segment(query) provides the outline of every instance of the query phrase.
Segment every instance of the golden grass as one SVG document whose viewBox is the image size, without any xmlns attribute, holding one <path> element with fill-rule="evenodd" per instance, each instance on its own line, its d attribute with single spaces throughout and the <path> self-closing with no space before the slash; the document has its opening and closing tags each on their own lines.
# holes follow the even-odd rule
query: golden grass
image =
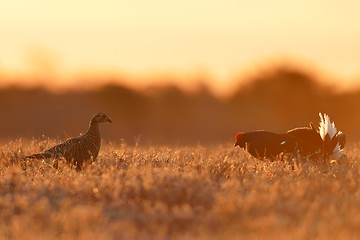
<svg viewBox="0 0 360 240">
<path fill-rule="evenodd" d="M 52 145 L 54 140 L 41 139 L 26 143 L 20 140 L 14 141 L 0 147 L 0 239 L 241 239 L 245 238 L 266 239 L 351 239 L 360 235 L 360 162 L 360 154 L 357 146 L 348 147 L 347 154 L 349 159 L 333 163 L 325 162 L 306 162 L 294 163 L 281 161 L 267 162 L 248 157 L 241 149 L 232 147 L 230 143 L 219 146 L 207 147 L 200 146 L 180 147 L 156 146 L 152 147 L 130 146 L 124 144 L 103 146 L 102 151 L 97 161 L 81 172 L 76 172 L 60 161 L 58 170 L 37 161 L 29 161 L 24 172 L 20 165 L 21 156 L 41 150 Z"/>
</svg>

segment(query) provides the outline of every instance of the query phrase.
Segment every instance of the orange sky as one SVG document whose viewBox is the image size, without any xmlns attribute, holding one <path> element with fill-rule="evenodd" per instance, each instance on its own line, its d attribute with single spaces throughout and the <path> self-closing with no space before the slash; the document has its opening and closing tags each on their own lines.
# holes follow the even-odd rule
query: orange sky
<svg viewBox="0 0 360 240">
<path fill-rule="evenodd" d="M 207 78 L 213 89 L 219 93 L 226 92 L 236 84 L 233 78 L 261 66 L 272 64 L 272 60 L 306 63 L 334 79 L 341 80 L 342 87 L 360 78 L 360 2 L 353 0 L 334 1 L 306 0 L 301 1 L 283 0 L 258 0 L 250 1 L 228 0 L 217 1 L 207 0 L 190 1 L 146 0 L 65 0 L 59 1 L 37 0 L 13 0 L 0 2 L 0 75 L 8 77 L 7 80 L 1 79 L 1 84 L 13 83 L 19 80 L 18 76 L 28 76 L 25 84 L 34 84 L 33 79 L 40 75 L 47 79 L 53 79 L 50 84 L 57 86 L 65 86 L 74 84 L 79 76 L 115 76 L 129 76 L 131 86 L 152 84 L 156 78 L 162 81 L 172 74 L 178 76 L 176 81 L 183 86 L 189 86 L 195 78 Z"/>
</svg>

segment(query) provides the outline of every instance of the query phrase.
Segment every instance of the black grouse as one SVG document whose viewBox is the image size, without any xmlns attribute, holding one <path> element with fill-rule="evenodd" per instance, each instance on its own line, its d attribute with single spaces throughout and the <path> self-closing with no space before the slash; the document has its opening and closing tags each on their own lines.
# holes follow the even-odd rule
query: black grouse
<svg viewBox="0 0 360 240">
<path fill-rule="evenodd" d="M 343 132 L 337 130 L 334 123 L 330 121 L 330 117 L 326 114 L 319 113 L 320 121 L 318 130 L 317 131 L 311 123 L 309 127 L 296 128 L 291 130 L 287 132 L 293 139 L 296 145 L 295 151 L 302 157 L 308 157 L 312 159 L 317 158 L 323 158 L 340 159 L 344 154 L 343 149 L 344 149 L 346 140 L 345 135 Z M 289 149 L 286 150 L 290 151 Z"/>
<path fill-rule="evenodd" d="M 248 152 L 254 157 L 260 159 L 266 159 L 264 158 L 272 159 L 279 155 L 279 154 L 284 152 L 288 149 L 295 147 L 290 136 L 287 134 L 279 134 L 262 130 L 257 131 L 247 132 L 239 132 L 236 134 L 234 146 L 238 146 L 244 149 Z"/>
<path fill-rule="evenodd" d="M 272 159 L 283 153 L 293 157 L 299 156 L 303 158 L 308 158 L 313 159 L 318 158 L 323 158 L 340 159 L 343 155 L 343 149 L 345 145 L 345 134 L 340 131 L 337 131 L 334 122 L 331 122 L 328 115 L 319 113 L 320 119 L 319 130 L 315 129 L 312 123 L 307 127 L 295 128 L 284 133 L 280 134 L 262 130 L 249 132 L 238 132 L 235 138 L 235 146 L 238 146 L 244 149 L 256 158 L 262 159 L 267 158 Z"/>
</svg>

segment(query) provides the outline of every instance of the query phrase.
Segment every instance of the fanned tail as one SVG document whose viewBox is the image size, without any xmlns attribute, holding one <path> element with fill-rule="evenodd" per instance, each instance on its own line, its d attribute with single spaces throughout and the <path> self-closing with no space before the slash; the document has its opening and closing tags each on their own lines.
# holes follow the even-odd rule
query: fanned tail
<svg viewBox="0 0 360 240">
<path fill-rule="evenodd" d="M 322 139 L 324 141 L 326 137 L 327 134 L 331 140 L 336 134 L 337 132 L 336 126 L 335 128 L 335 123 L 330 121 L 330 117 L 326 114 L 322 115 L 323 114 L 319 113 L 320 119 L 321 120 L 319 126 L 319 132 Z"/>
<path fill-rule="evenodd" d="M 336 136 L 338 140 L 339 146 L 342 150 L 345 146 L 346 140 L 345 134 L 343 132 L 339 131 L 336 135 Z"/>
<path fill-rule="evenodd" d="M 319 113 L 320 120 L 319 127 L 319 131 L 320 136 L 324 143 L 324 154 L 330 156 L 332 157 L 330 158 L 338 159 L 344 154 L 343 149 L 345 145 L 345 136 L 341 131 L 337 131 L 336 127 L 334 122 L 331 122 L 330 117 L 326 114 Z"/>
</svg>

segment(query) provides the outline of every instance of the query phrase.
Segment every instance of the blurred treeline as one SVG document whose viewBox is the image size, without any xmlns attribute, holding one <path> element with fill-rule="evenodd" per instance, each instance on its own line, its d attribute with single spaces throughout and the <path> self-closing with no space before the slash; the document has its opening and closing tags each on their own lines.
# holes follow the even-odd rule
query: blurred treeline
<svg viewBox="0 0 360 240">
<path fill-rule="evenodd" d="M 113 125 L 104 124 L 101 128 L 103 138 L 117 142 L 122 139 L 131 144 L 137 141 L 141 144 L 207 144 L 225 142 L 232 142 L 237 131 L 248 131 L 260 129 L 282 132 L 295 127 L 308 126 L 309 122 L 313 122 L 317 125 L 319 120 L 318 112 L 328 113 L 338 129 L 346 133 L 349 141 L 360 141 L 360 111 L 357 106 L 360 101 L 360 90 L 344 93 L 336 93 L 335 89 L 320 83 L 312 76 L 301 71 L 288 68 L 279 68 L 264 74 L 259 74 L 248 81 L 249 83 L 238 88 L 234 94 L 224 99 L 215 98 L 205 87 L 194 93 L 185 92 L 173 86 L 159 88 L 141 92 L 116 85 L 108 85 L 96 90 L 86 91 L 71 91 L 55 94 L 41 88 L 29 89 L 13 87 L 0 90 L 0 106 L 1 110 L 0 125 L 0 139 L 27 138 L 45 136 L 63 139 L 69 137 L 76 136 L 81 132 L 86 131 L 90 117 L 97 112 L 105 112 L 113 119 Z"/>
</svg>

